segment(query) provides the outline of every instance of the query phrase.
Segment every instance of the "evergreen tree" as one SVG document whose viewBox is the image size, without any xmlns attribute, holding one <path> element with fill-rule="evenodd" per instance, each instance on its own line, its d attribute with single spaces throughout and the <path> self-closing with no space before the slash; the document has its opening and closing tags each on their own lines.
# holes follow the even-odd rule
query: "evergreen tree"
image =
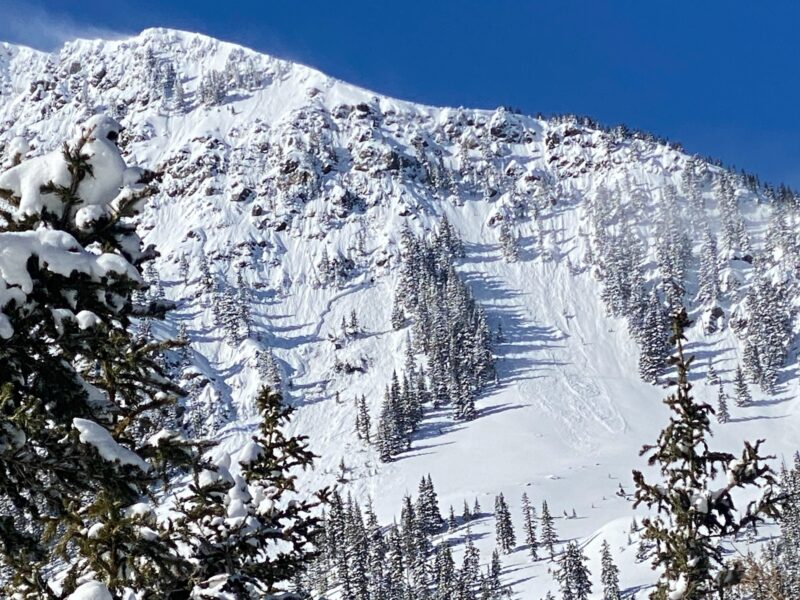
<svg viewBox="0 0 800 600">
<path fill-rule="evenodd" d="M 719 388 L 717 405 L 716 416 L 719 423 L 722 424 L 729 422 L 730 418 L 727 405 L 727 395 L 724 390 L 723 386 L 720 384 Z"/>
<path fill-rule="evenodd" d="M 525 541 L 532 559 L 537 561 L 538 557 L 538 542 L 536 533 L 535 516 L 535 510 L 532 506 L 526 493 L 523 493 L 522 498 L 523 526 Z"/>
<path fill-rule="evenodd" d="M 788 291 L 783 284 L 776 284 L 764 270 L 764 266 L 758 265 L 759 272 L 752 284 L 745 300 L 745 305 L 748 316 L 746 334 L 744 340 L 743 361 L 745 369 L 753 382 L 759 384 L 763 391 L 769 394 L 774 393 L 780 369 L 783 365 L 791 338 L 792 322 Z"/>
<path fill-rule="evenodd" d="M 323 247 L 318 268 L 320 281 L 323 286 L 327 285 L 334 279 L 334 270 L 328 254 L 327 247 Z"/>
<path fill-rule="evenodd" d="M 698 276 L 699 285 L 698 286 L 697 301 L 702 304 L 709 305 L 713 305 L 716 301 L 720 294 L 720 287 L 719 282 L 720 278 L 719 265 L 716 238 L 705 225 L 702 236 L 702 244 L 699 251 L 700 265 Z"/>
<path fill-rule="evenodd" d="M 781 506 L 780 527 L 780 535 L 776 541 L 767 546 L 760 561 L 751 560 L 750 568 L 756 567 L 755 572 L 747 583 L 752 591 L 766 589 L 771 591 L 772 595 L 762 594 L 763 598 L 795 598 L 800 592 L 800 453 L 796 453 L 793 469 L 788 469 L 783 465 L 780 483 Z"/>
<path fill-rule="evenodd" d="M 389 549 L 388 554 L 388 579 L 387 586 L 388 590 L 387 597 L 390 600 L 405 600 L 407 589 L 405 573 L 405 559 L 403 551 L 403 545 L 401 536 L 396 527 L 393 527 L 387 536 Z"/>
<path fill-rule="evenodd" d="M 752 402 L 752 397 L 741 366 L 737 365 L 734 381 L 735 391 L 735 401 L 737 406 L 742 407 L 749 406 Z"/>
<path fill-rule="evenodd" d="M 58 572 L 63 595 L 71 594 L 81 582 L 120 597 L 127 589 L 167 597 L 191 569 L 155 516 L 153 496 L 164 488 L 168 473 L 179 473 L 196 465 L 200 444 L 181 439 L 176 433 L 156 429 L 183 391 L 171 383 L 162 367 L 162 351 L 180 344 L 135 337 L 130 331 L 131 319 L 161 318 L 172 305 L 157 298 L 143 305 L 133 303 L 134 292 L 143 291 L 141 268 L 155 253 L 144 249 L 131 221 L 155 190 L 153 173 L 126 167 L 116 143 L 122 127 L 111 119 L 97 115 L 83 124 L 76 138 L 55 152 L 22 162 L 0 175 L 0 247 L 4 250 L 0 262 L 0 343 L 0 562 L 8 578 L 8 597 L 29 599 L 54 596 L 50 585 Z"/>
<path fill-rule="evenodd" d="M 443 520 L 440 513 L 438 502 L 438 498 L 430 474 L 422 478 L 419 485 L 417 505 L 416 511 L 422 531 L 429 535 L 433 534 L 440 530 L 443 524 Z"/>
<path fill-rule="evenodd" d="M 498 547 L 506 554 L 510 553 L 513 549 L 516 543 L 515 535 L 509 509 L 502 492 L 495 498 L 496 539 Z"/>
<path fill-rule="evenodd" d="M 559 562 L 559 568 L 554 575 L 561 588 L 563 600 L 588 600 L 592 585 L 589 578 L 591 574 L 585 564 L 586 559 L 576 542 L 569 542 L 563 555 Z"/>
<path fill-rule="evenodd" d="M 399 413 L 397 400 L 393 393 L 392 388 L 387 388 L 378 423 L 376 435 L 376 444 L 382 461 L 387 462 L 406 448 L 406 440 L 402 417 Z"/>
<path fill-rule="evenodd" d="M 387 596 L 386 568 L 385 564 L 388 548 L 376 516 L 370 498 L 365 511 L 365 523 L 368 539 L 369 589 L 370 597 L 374 600 L 385 600 Z"/>
<path fill-rule="evenodd" d="M 713 593 L 723 594 L 723 590 L 736 582 L 736 573 L 727 572 L 723 565 L 721 540 L 759 520 L 763 513 L 775 514 L 774 503 L 769 487 L 774 481 L 771 469 L 761 462 L 765 459 L 758 454 L 762 441 L 752 444 L 746 442 L 741 458 L 725 452 L 711 452 L 706 439 L 710 436 L 710 405 L 695 403 L 687 373 L 693 359 L 685 359 L 683 352 L 684 331 L 689 322 L 684 311 L 673 318 L 673 331 L 670 341 L 676 351 L 671 361 L 677 372 L 676 391 L 664 401 L 673 413 L 670 423 L 662 432 L 656 445 L 644 447 L 642 452 L 650 455 L 648 462 L 660 469 L 663 482 L 648 485 L 641 472 L 634 471 L 634 480 L 637 488 L 635 505 L 644 504 L 659 511 L 658 518 L 644 520 L 643 540 L 655 544 L 653 565 L 663 570 L 657 588 L 651 598 L 663 600 L 679 592 L 684 600 L 704 598 Z M 743 516 L 736 513 L 731 492 L 737 488 L 766 486 L 760 499 L 752 502 Z M 727 481 L 718 489 L 713 489 L 719 471 L 725 471 Z"/>
<path fill-rule="evenodd" d="M 447 521 L 448 527 L 451 531 L 455 530 L 457 526 L 457 521 L 455 513 L 452 505 L 450 505 L 449 510 L 448 517 Z"/>
<path fill-rule="evenodd" d="M 474 598 L 480 575 L 480 552 L 474 544 L 471 531 L 468 526 L 466 534 L 466 542 L 462 565 L 458 575 L 458 597 L 463 599 Z"/>
<path fill-rule="evenodd" d="M 558 537 L 555 530 L 554 520 L 550 513 L 549 508 L 546 501 L 543 501 L 540 522 L 541 520 L 541 542 L 543 547 L 547 548 L 551 559 L 553 559 L 555 555 L 555 546 L 558 540 Z"/>
<path fill-rule="evenodd" d="M 186 253 L 183 253 L 178 260 L 178 273 L 185 284 L 189 283 L 189 259 L 186 258 Z"/>
<path fill-rule="evenodd" d="M 434 598 L 437 600 L 450 600 L 455 597 L 457 580 L 456 576 L 455 565 L 450 546 L 446 544 L 442 544 L 437 547 L 434 569 Z"/>
<path fill-rule="evenodd" d="M 356 419 L 356 430 L 359 438 L 369 444 L 371 443 L 371 420 L 368 408 L 367 407 L 366 398 L 363 394 L 360 398 L 357 398 Z"/>
<path fill-rule="evenodd" d="M 194 598 L 218 598 L 223 591 L 237 598 L 259 597 L 278 598 L 285 582 L 291 581 L 316 553 L 313 544 L 320 528 L 320 518 L 315 515 L 319 506 L 328 499 L 328 490 L 321 490 L 313 498 L 299 498 L 296 483 L 296 470 L 309 468 L 314 459 L 305 436 L 289 436 L 285 432 L 295 409 L 284 404 L 279 394 L 265 387 L 255 401 L 261 420 L 258 432 L 240 454 L 241 476 L 232 478 L 226 472 L 227 464 L 217 465 L 213 471 L 196 472 L 188 496 L 179 496 L 178 511 L 182 515 L 175 520 L 177 538 L 190 550 L 195 568 L 190 579 Z M 212 482 L 216 495 L 210 492 L 208 482 Z M 226 482 L 222 488 L 217 487 L 220 480 Z"/>
<path fill-rule="evenodd" d="M 499 239 L 503 256 L 506 262 L 514 262 L 518 260 L 519 256 L 519 252 L 516 239 L 511 229 L 506 220 L 502 220 L 500 227 Z"/>
<path fill-rule="evenodd" d="M 601 581 L 603 589 L 603 600 L 620 600 L 619 577 L 619 569 L 614 562 L 608 542 L 604 539 L 602 547 L 601 562 Z"/>
<path fill-rule="evenodd" d="M 252 320 L 250 310 L 250 291 L 248 286 L 244 280 L 242 270 L 237 272 L 236 293 L 236 300 L 235 304 L 237 321 L 236 326 L 236 338 L 240 340 L 246 339 L 250 337 L 252 332 Z"/>
<path fill-rule="evenodd" d="M 498 550 L 494 549 L 492 553 L 491 561 L 487 571 L 486 582 L 486 587 L 487 597 L 493 599 L 498 598 L 502 588 L 500 577 L 502 572 L 502 567 Z"/>
<path fill-rule="evenodd" d="M 471 521 L 474 515 L 470 512 L 469 506 L 466 500 L 464 500 L 462 514 L 461 518 L 464 523 Z"/>
<path fill-rule="evenodd" d="M 216 281 L 211 271 L 210 265 L 207 256 L 203 253 L 200 258 L 199 267 L 201 276 L 200 281 L 204 292 L 208 293 L 212 293 L 216 291 Z"/>
<path fill-rule="evenodd" d="M 281 371 L 277 360 L 272 350 L 257 352 L 257 370 L 261 381 L 270 388 L 276 390 L 280 390 L 282 386 L 282 380 Z"/>
<path fill-rule="evenodd" d="M 208 107 L 220 105 L 225 101 L 227 94 L 227 83 L 223 74 L 219 71 L 211 70 L 202 77 L 198 89 L 198 97 L 201 103 Z"/>
<path fill-rule="evenodd" d="M 707 375 L 706 377 L 709 384 L 715 386 L 721 385 L 721 380 L 715 368 L 711 359 L 709 358 L 708 364 Z"/>
<path fill-rule="evenodd" d="M 667 331 L 664 310 L 655 288 L 651 293 L 644 319 L 641 341 L 641 353 L 639 361 L 639 375 L 646 383 L 656 383 L 663 372 L 665 367 L 665 361 L 668 354 Z"/>
</svg>

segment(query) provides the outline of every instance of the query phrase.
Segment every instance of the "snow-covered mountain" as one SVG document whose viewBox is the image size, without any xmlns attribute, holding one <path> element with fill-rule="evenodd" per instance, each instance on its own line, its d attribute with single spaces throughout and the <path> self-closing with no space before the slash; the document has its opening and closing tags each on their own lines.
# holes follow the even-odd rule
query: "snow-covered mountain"
<svg viewBox="0 0 800 600">
<path fill-rule="evenodd" d="M 347 466 L 345 491 L 374 499 L 380 518 L 389 523 L 423 475 L 431 473 L 443 510 L 477 498 L 486 510 L 503 491 L 518 525 L 522 492 L 538 506 L 546 499 L 557 519 L 560 537 L 582 541 L 594 575 L 599 575 L 600 544 L 607 539 L 621 566 L 624 587 L 634 589 L 654 581 L 648 564 L 636 562 L 636 535 L 630 540 L 631 502 L 616 492 L 631 489 L 631 468 L 642 468 L 639 447 L 655 439 L 666 418 L 663 389 L 640 381 L 634 311 L 647 306 L 650 290 L 685 303 L 696 324 L 690 332 L 697 396 L 716 405 L 719 386 L 706 383 L 709 360 L 732 398 L 736 367 L 747 363 L 747 343 L 777 311 L 788 325 L 773 343 L 782 362 L 770 395 L 751 385 L 754 401 L 746 407 L 731 406 L 732 420 L 716 427 L 716 444 L 736 450 L 743 439 L 767 438 L 767 450 L 788 461 L 800 444 L 794 313 L 800 261 L 797 203 L 791 193 L 759 186 L 755 179 L 688 156 L 678 148 L 623 128 L 605 130 L 579 118 L 537 119 L 509 112 L 427 107 L 377 95 L 307 68 L 196 34 L 154 28 L 122 41 L 74 41 L 52 54 L 0 44 L 0 140 L 5 161 L 26 150 L 17 140 L 27 138 L 34 156 L 57 147 L 85 118 L 102 111 L 121 121 L 127 162 L 163 172 L 160 195 L 150 202 L 140 222 L 140 234 L 161 252 L 151 277 L 178 307 L 166 321 L 151 324 L 158 337 L 175 337 L 185 330 L 192 349 L 178 373 L 189 392 L 185 423 L 218 439 L 219 451 L 238 452 L 255 428 L 253 402 L 267 353 L 274 355 L 286 396 L 299 407 L 295 428 L 309 435 L 320 460 L 308 483 L 316 485 L 338 479 L 342 459 Z M 408 451 L 386 464 L 356 434 L 356 398 L 365 395 L 374 424 L 393 371 L 403 372 L 411 325 L 395 329 L 391 319 L 403 261 L 401 239 L 406 228 L 422 238 L 440 230 L 446 218 L 463 241 L 465 256 L 456 261 L 457 270 L 485 311 L 490 327 L 503 332 L 495 344 L 497 381 L 480 392 L 475 420 L 455 421 L 447 408 L 428 412 Z M 503 558 L 504 580 L 523 598 L 537 598 L 554 589 L 546 561 L 531 563 L 522 549 Z M 473 524 L 476 542 L 486 558 L 494 545 L 494 524 L 489 516 Z M 250 335 L 231 331 L 220 311 L 249 311 Z M 781 301 L 747 299 L 755 281 L 766 282 Z M 341 322 L 357 314 L 359 333 L 343 335 Z M 709 262 L 709 239 L 718 240 L 718 260 Z M 759 358 L 766 370 L 773 357 Z M 709 268 L 715 285 L 709 296 Z"/>
</svg>

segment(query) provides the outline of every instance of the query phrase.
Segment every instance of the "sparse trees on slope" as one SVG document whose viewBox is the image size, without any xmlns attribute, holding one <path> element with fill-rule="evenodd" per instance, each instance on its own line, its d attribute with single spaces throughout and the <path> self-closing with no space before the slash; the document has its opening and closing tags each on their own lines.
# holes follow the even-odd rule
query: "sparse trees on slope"
<svg viewBox="0 0 800 600">
<path fill-rule="evenodd" d="M 670 361 L 676 368 L 676 391 L 664 401 L 674 414 L 670 423 L 662 432 L 656 445 L 644 447 L 642 453 L 649 454 L 648 462 L 660 469 L 662 481 L 656 484 L 648 484 L 640 471 L 634 471 L 636 505 L 643 504 L 658 511 L 658 517 L 644 519 L 643 540 L 654 544 L 654 566 L 663 570 L 656 590 L 651 597 L 660 600 L 679 595 L 684 600 L 694 600 L 722 590 L 735 582 L 735 575 L 724 570 L 720 541 L 760 519 L 763 513 L 776 514 L 771 489 L 774 478 L 759 451 L 762 442 L 746 443 L 741 458 L 725 452 L 713 452 L 708 448 L 711 408 L 706 404 L 698 404 L 692 396 L 688 375 L 691 359 L 685 359 L 683 352 L 684 330 L 688 322 L 684 311 L 673 318 L 673 332 L 670 340 L 676 350 Z M 734 488 L 763 487 L 762 496 L 749 504 L 744 514 L 736 513 L 732 496 Z M 717 476 L 721 470 L 727 474 L 727 482 L 717 482 Z"/>
</svg>

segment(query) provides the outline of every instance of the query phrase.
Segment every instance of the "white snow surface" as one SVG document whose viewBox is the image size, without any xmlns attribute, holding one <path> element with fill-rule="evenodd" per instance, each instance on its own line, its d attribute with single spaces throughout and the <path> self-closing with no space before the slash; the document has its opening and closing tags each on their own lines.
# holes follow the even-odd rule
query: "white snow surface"
<svg viewBox="0 0 800 600">
<path fill-rule="evenodd" d="M 114 600 L 108 589 L 104 584 L 95 581 L 91 581 L 82 584 L 71 594 L 67 598 L 67 600 Z"/>
<path fill-rule="evenodd" d="M 616 494 L 620 487 L 632 491 L 631 469 L 645 466 L 638 449 L 655 440 L 667 417 L 663 390 L 640 382 L 637 372 L 638 349 L 621 320 L 607 318 L 599 297 L 600 285 L 588 270 L 576 270 L 586 249 L 586 201 L 601 185 L 645 195 L 649 214 L 666 185 L 678 187 L 688 157 L 678 150 L 638 137 L 616 144 L 606 133 L 577 123 L 547 121 L 496 111 L 425 107 L 373 94 L 306 68 L 199 35 L 155 28 L 123 41 L 73 41 L 53 55 L 0 44 L 0 143 L 27 135 L 36 154 L 54 150 L 71 135 L 73 124 L 107 110 L 125 127 L 127 162 L 163 171 L 162 194 L 150 201 L 138 223 L 142 237 L 161 251 L 156 264 L 166 295 L 180 307 L 152 329 L 158 337 L 175 337 L 182 322 L 188 330 L 192 366 L 184 371 L 185 384 L 202 383 L 190 409 L 209 422 L 220 421 L 217 451 L 245 461 L 253 459 L 252 436 L 258 423 L 253 401 L 259 386 L 255 352 L 272 348 L 284 374 L 286 399 L 299 407 L 292 429 L 307 434 L 320 457 L 316 470 L 300 477 L 307 489 L 332 482 L 344 457 L 350 482 L 344 488 L 363 500 L 371 496 L 381 520 L 388 523 L 398 514 L 403 493 L 415 493 L 420 477 L 431 473 L 444 514 L 478 498 L 487 516 L 498 493 L 504 492 L 521 537 L 520 496 L 525 491 L 537 509 L 547 501 L 556 518 L 560 539 L 578 539 L 590 558 L 595 598 L 600 598 L 600 546 L 606 538 L 620 567 L 623 587 L 643 597 L 655 578 L 648 565 L 635 562 L 637 535 L 627 536 L 633 514 L 629 500 Z M 398 273 L 400 231 L 407 222 L 418 235 L 432 231 L 446 215 L 465 241 L 466 257 L 457 266 L 486 310 L 492 327 L 502 324 L 506 340 L 497 346 L 499 383 L 480 396 L 476 421 L 455 424 L 446 413 L 429 412 L 409 451 L 388 465 L 356 438 L 354 397 L 365 394 L 375 421 L 392 370 L 402 371 L 407 330 L 393 331 L 389 317 Z M 800 444 L 796 355 L 791 353 L 776 396 L 768 399 L 755 390 L 752 407 L 731 407 L 732 422 L 715 428 L 714 446 L 737 452 L 743 439 L 767 438 L 767 450 L 788 461 Z M 444 149 L 441 162 L 457 171 L 463 154 L 476 164 L 482 151 L 492 172 L 515 178 L 517 187 L 489 197 L 477 191 L 485 177 L 475 174 L 475 190 L 437 191 L 391 166 L 393 160 L 418 156 L 414 139 L 434 141 Z M 208 256 L 221 286 L 234 286 L 238 271 L 248 286 L 254 323 L 252 339 L 233 345 L 215 323 L 210 296 L 201 292 L 200 256 Z M 707 336 L 699 325 L 690 330 L 688 350 L 698 356 L 695 392 L 713 405 L 718 389 L 702 384 L 707 357 L 729 387 L 742 347 L 729 327 Z M 255 64 L 265 75 L 256 88 L 231 90 L 222 106 L 204 107 L 195 96 L 200 79 L 211 69 L 222 70 L 229 61 Z M 539 219 L 514 222 L 520 241 L 520 261 L 503 262 L 498 236 L 497 220 L 511 217 L 515 193 L 548 193 L 554 201 Z M 546 560 L 531 563 L 521 547 L 503 560 L 505 580 L 521 598 L 538 598 L 555 589 Z M 186 112 L 167 109 L 153 78 L 153 63 L 174 65 L 185 90 Z M 755 246 L 762 244 L 771 209 L 740 189 L 740 203 Z M 352 257 L 356 267 L 339 285 L 321 285 L 317 268 L 323 248 L 331 256 Z M 471 524 L 484 563 L 494 547 L 494 520 L 488 516 Z M 0 247 L 0 273 L 5 252 L 30 252 L 30 244 L 68 244 L 51 232 L 35 232 L 15 247 Z M 336 350 L 330 339 L 355 309 L 363 332 Z M 146 467 L 99 438 L 88 423 L 81 431 L 112 459 Z M 367 370 L 346 375 L 333 372 L 334 361 L 363 358 Z M 15 273 L 21 287 L 0 287 L 0 307 L 24 293 L 25 273 Z M 523 133 L 474 147 L 489 129 Z M 726 273 L 744 284 L 750 278 L 748 266 L 737 262 Z M 309 150 L 320 135 L 333 156 L 314 157 Z M 344 189 L 358 197 L 357 209 L 343 209 Z M 715 224 L 716 210 L 709 186 L 706 191 L 709 220 Z M 190 266 L 186 282 L 180 274 L 179 259 L 185 254 Z M 0 337 L 10 333 L 0 313 Z M 652 229 L 643 221 L 639 230 L 645 238 Z M 303 201 L 304 186 L 316 186 Z M 542 192 L 540 181 L 555 183 Z"/>
</svg>

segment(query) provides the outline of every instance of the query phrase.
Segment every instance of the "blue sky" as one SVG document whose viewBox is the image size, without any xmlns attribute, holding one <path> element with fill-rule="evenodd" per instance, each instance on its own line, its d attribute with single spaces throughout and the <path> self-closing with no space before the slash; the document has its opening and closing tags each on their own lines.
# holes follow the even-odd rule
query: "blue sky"
<svg viewBox="0 0 800 600">
<path fill-rule="evenodd" d="M 390 2 L 378 0 L 294 0 L 224 1 L 88 0 L 59 2 L 0 0 L 0 39 L 50 50 L 66 39 L 130 34 L 151 26 L 166 26 L 201 32 L 319 68 L 326 73 L 382 93 L 431 104 L 479 107 L 515 106 L 530 114 L 572 112 L 589 115 L 606 124 L 623 123 L 683 142 L 687 150 L 714 157 L 756 173 L 769 182 L 786 182 L 800 189 L 800 120 L 797 107 L 800 90 L 800 50 L 795 38 L 800 21 L 800 3 L 777 0 L 770 3 L 727 1 L 517 0 L 441 0 Z"/>
</svg>

